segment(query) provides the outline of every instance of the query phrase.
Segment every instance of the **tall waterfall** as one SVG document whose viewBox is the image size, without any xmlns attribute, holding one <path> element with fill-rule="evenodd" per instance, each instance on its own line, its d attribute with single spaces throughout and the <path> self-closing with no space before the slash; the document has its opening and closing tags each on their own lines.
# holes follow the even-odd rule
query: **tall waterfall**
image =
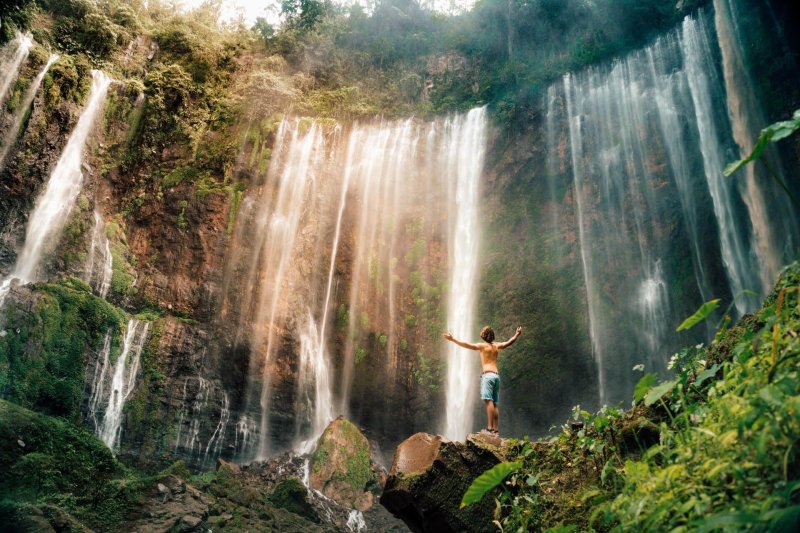
<svg viewBox="0 0 800 533">
<path fill-rule="evenodd" d="M 377 415 L 351 412 L 355 385 L 358 373 L 375 372 L 374 381 L 382 387 L 381 397 L 373 399 L 390 413 L 392 396 L 406 396 L 413 370 L 443 349 L 440 334 L 447 326 L 466 338 L 475 338 L 472 323 L 477 279 L 478 185 L 485 149 L 485 109 L 428 124 L 413 120 L 383 121 L 343 129 L 290 118 L 277 128 L 269 171 L 259 191 L 248 200 L 255 206 L 251 220 L 243 222 L 235 238 L 248 243 L 253 253 L 233 270 L 243 273 L 249 291 L 235 303 L 249 328 L 252 367 L 247 412 L 260 417 L 257 449 L 249 453 L 263 457 L 283 447 L 307 452 L 328 423 L 338 414 L 373 416 Z M 453 387 L 445 393 L 461 439 L 471 427 L 473 405 L 466 404 L 480 365 L 476 354 L 464 353 L 454 357 L 448 371 Z M 254 442 L 249 416 L 239 419 L 236 442 Z M 295 368 L 293 391 L 274 388 Z M 392 424 L 391 415 L 374 425 Z"/>
<path fill-rule="evenodd" d="M 20 132 L 20 128 L 25 117 L 28 113 L 30 107 L 46 74 L 52 65 L 60 56 L 56 54 L 52 54 L 37 76 L 31 83 L 23 99 L 17 106 L 14 111 L 11 127 L 5 133 L 0 144 L 0 171 L 4 168 L 5 162 L 10 150 L 14 145 Z"/>
<path fill-rule="evenodd" d="M 450 141 L 444 148 L 441 158 L 444 170 L 454 173 L 454 179 L 449 181 L 448 207 L 451 211 L 449 235 L 450 280 L 448 300 L 447 323 L 455 337 L 461 339 L 474 339 L 476 334 L 474 324 L 478 276 L 479 234 L 479 184 L 483 169 L 486 140 L 485 108 L 471 110 L 465 118 L 459 117 L 444 124 Z M 452 439 L 463 439 L 472 429 L 472 416 L 479 365 L 474 353 L 466 352 L 451 342 L 448 346 L 446 397 L 445 435 Z"/>
<path fill-rule="evenodd" d="M 28 219 L 25 241 L 12 272 L 0 285 L 0 306 L 3 301 L 14 279 L 24 283 L 34 281 L 43 255 L 53 246 L 60 235 L 76 198 L 81 190 L 83 178 L 81 167 L 86 140 L 104 103 L 111 79 L 99 71 L 93 71 L 91 89 L 87 102 L 75 128 L 70 137 L 58 162 L 53 170 L 43 193 L 37 198 L 34 209 Z"/>
<path fill-rule="evenodd" d="M 748 87 L 730 80 L 731 54 L 738 54 L 740 45 L 725 16 L 717 15 L 722 53 L 716 43 L 712 17 L 702 11 L 648 47 L 632 53 L 613 64 L 566 75 L 561 83 L 550 87 L 545 100 L 547 154 L 557 154 L 564 144 L 570 152 L 563 162 L 550 161 L 546 168 L 553 191 L 561 184 L 574 199 L 577 238 L 586 294 L 590 334 L 597 367 L 601 404 L 627 399 L 638 376 L 630 368 L 643 362 L 649 371 L 663 371 L 670 352 L 689 341 L 674 334 L 677 325 L 704 301 L 716 296 L 733 303 L 739 316 L 753 309 L 758 300 L 742 291 L 752 291 L 763 295 L 791 246 L 792 233 L 784 222 L 794 220 L 788 205 L 767 181 L 747 175 L 745 187 L 721 175 L 725 165 L 750 148 L 764 119 L 751 108 L 740 104 Z M 553 223 L 569 218 L 556 214 Z M 719 8 L 726 0 L 714 2 Z"/>
<path fill-rule="evenodd" d="M 21 66 L 27 57 L 33 44 L 32 37 L 28 34 L 22 34 L 18 33 L 14 39 L 3 48 L 0 60 L 0 67 L 2 70 L 0 73 L 0 104 L 4 103 L 8 94 L 8 90 L 17 77 Z"/>
</svg>

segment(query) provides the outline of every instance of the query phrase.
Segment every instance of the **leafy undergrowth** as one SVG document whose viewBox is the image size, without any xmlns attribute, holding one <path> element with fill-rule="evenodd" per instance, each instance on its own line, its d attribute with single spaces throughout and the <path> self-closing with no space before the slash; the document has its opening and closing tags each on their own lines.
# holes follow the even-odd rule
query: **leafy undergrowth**
<svg viewBox="0 0 800 533">
<path fill-rule="evenodd" d="M 584 424 L 566 425 L 560 435 L 547 441 L 515 441 L 518 458 L 524 465 L 507 479 L 498 501 L 496 517 L 504 532 L 548 529 L 552 531 L 800 531 L 800 374 L 797 367 L 800 360 L 800 265 L 794 264 L 787 269 L 760 311 L 741 320 L 736 326 L 720 331 L 709 347 L 700 346 L 684 349 L 673 357 L 674 379 L 656 385 L 654 375 L 646 375 L 636 390 L 633 407 L 627 411 L 606 407 L 594 415 L 576 409 Z"/>
</svg>

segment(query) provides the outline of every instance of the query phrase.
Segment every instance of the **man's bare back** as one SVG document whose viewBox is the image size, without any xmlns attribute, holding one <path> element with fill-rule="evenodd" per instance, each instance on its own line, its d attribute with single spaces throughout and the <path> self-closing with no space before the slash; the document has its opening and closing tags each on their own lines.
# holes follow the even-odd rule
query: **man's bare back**
<svg viewBox="0 0 800 533">
<path fill-rule="evenodd" d="M 514 335 L 508 341 L 499 343 L 491 342 L 483 342 L 474 344 L 460 341 L 454 338 L 451 333 L 444 334 L 444 338 L 464 348 L 479 351 L 481 357 L 483 372 L 493 372 L 498 373 L 497 360 L 499 354 L 499 350 L 504 349 L 512 345 L 517 339 L 521 333 L 522 328 L 519 326 Z"/>
<path fill-rule="evenodd" d="M 480 352 L 483 372 L 481 378 L 481 398 L 486 403 L 488 425 L 486 430 L 492 433 L 499 434 L 499 409 L 498 404 L 499 398 L 500 378 L 497 366 L 497 360 L 500 350 L 511 346 L 521 334 L 521 326 L 517 327 L 515 334 L 508 341 L 500 343 L 494 343 L 494 332 L 491 327 L 487 326 L 481 332 L 480 336 L 485 342 L 473 344 L 455 339 L 451 333 L 444 334 L 444 338 L 464 348 Z"/>
</svg>

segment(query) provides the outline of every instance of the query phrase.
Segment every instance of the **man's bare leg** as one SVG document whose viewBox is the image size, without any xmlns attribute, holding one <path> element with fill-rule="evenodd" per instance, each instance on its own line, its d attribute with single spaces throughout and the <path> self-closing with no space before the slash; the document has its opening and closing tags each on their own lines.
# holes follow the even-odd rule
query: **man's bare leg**
<svg viewBox="0 0 800 533">
<path fill-rule="evenodd" d="M 493 400 L 484 400 L 486 405 L 487 417 L 487 429 L 493 429 L 494 409 L 495 409 Z"/>
<path fill-rule="evenodd" d="M 495 405 L 494 403 L 493 422 L 493 429 L 497 432 L 499 433 L 499 408 L 496 403 Z"/>
</svg>

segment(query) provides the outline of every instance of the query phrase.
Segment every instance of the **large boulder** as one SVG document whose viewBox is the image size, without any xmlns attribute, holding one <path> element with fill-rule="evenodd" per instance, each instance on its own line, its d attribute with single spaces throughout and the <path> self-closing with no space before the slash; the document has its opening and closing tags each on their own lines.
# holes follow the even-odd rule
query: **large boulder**
<svg viewBox="0 0 800 533">
<path fill-rule="evenodd" d="M 393 514 L 404 521 L 414 532 L 454 532 L 459 531 L 489 532 L 498 529 L 492 524 L 494 505 L 493 499 L 488 495 L 478 503 L 460 509 L 459 505 L 465 491 L 478 476 L 505 459 L 505 450 L 506 441 L 484 432 L 468 436 L 465 443 L 450 441 L 444 437 L 419 432 L 398 445 L 380 503 Z"/>
<path fill-rule="evenodd" d="M 371 459 L 371 450 L 369 441 L 353 423 L 340 416 L 328 425 L 319 440 L 310 462 L 309 482 L 311 487 L 340 504 L 362 511 L 368 510 L 372 505 L 375 495 L 379 494 L 385 481 L 385 475 Z"/>
</svg>

